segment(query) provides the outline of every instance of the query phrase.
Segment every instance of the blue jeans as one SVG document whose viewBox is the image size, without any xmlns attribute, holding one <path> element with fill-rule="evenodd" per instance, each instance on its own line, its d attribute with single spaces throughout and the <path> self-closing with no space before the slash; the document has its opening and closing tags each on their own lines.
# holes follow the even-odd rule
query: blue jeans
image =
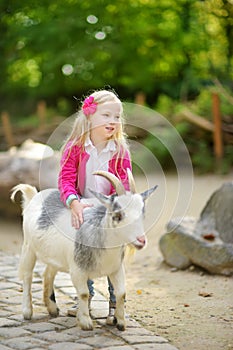
<svg viewBox="0 0 233 350">
<path fill-rule="evenodd" d="M 115 304 L 116 302 L 116 298 L 114 293 L 114 289 L 112 284 L 109 278 L 107 278 L 108 280 L 108 288 L 110 296 L 110 299 L 109 299 L 111 303 Z M 87 282 L 88 287 L 89 291 L 89 293 L 93 298 L 94 294 L 94 281 L 89 279 Z"/>
</svg>

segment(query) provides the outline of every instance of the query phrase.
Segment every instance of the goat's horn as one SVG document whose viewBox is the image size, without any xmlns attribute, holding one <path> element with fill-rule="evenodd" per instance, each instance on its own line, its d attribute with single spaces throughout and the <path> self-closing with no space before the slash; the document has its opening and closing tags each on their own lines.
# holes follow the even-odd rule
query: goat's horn
<svg viewBox="0 0 233 350">
<path fill-rule="evenodd" d="M 129 183 L 129 188 L 131 193 L 137 193 L 136 189 L 136 185 L 134 180 L 133 175 L 130 169 L 128 168 L 127 167 L 127 172 Z"/>
<path fill-rule="evenodd" d="M 92 174 L 97 175 L 99 175 L 104 177 L 110 181 L 110 182 L 114 187 L 116 191 L 117 195 L 121 195 L 126 194 L 126 193 L 125 189 L 123 185 L 117 177 L 113 174 L 106 171 L 96 171 Z"/>
</svg>

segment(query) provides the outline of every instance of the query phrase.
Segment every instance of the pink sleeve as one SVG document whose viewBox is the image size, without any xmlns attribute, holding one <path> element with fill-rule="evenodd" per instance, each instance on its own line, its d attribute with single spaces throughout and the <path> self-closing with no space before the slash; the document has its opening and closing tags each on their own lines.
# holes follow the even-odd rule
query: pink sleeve
<svg viewBox="0 0 233 350">
<path fill-rule="evenodd" d="M 132 172 L 132 167 L 130 155 L 129 151 L 125 151 L 124 156 L 123 158 L 119 157 L 121 158 L 114 157 L 110 162 L 109 172 L 110 171 L 111 172 L 119 178 L 127 191 L 129 190 L 129 183 L 127 174 L 127 170 L 129 168 Z M 113 186 L 111 184 L 110 194 L 116 193 L 115 192 L 115 190 Z"/>
<path fill-rule="evenodd" d="M 72 149 L 69 144 L 68 144 L 63 152 L 60 164 L 60 170 L 58 180 L 58 186 L 60 193 L 60 197 L 63 203 L 65 204 L 67 199 L 70 194 L 76 194 L 77 196 L 77 172 L 78 166 L 79 154 L 77 146 L 73 146 Z"/>
</svg>

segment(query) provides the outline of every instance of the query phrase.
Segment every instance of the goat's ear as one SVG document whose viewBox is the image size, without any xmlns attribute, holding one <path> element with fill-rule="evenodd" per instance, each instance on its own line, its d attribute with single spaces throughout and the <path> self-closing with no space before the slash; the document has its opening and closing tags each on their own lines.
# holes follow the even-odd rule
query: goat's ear
<svg viewBox="0 0 233 350">
<path fill-rule="evenodd" d="M 141 193 L 141 195 L 144 201 L 155 191 L 158 186 L 159 185 L 157 185 L 153 187 L 148 190 L 144 191 L 146 192 Z"/>
<path fill-rule="evenodd" d="M 89 191 L 102 203 L 105 207 L 107 207 L 111 206 L 112 200 L 111 202 L 111 197 L 104 195 L 98 192 L 96 192 L 92 190 L 89 187 Z"/>
</svg>

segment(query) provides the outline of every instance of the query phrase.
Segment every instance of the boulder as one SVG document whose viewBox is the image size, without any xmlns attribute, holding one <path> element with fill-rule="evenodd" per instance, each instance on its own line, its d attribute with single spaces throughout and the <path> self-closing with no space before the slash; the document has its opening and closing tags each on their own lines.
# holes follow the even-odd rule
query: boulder
<svg viewBox="0 0 233 350">
<path fill-rule="evenodd" d="M 164 258 L 165 262 L 170 265 L 180 269 L 185 269 L 193 264 L 201 267 L 214 274 L 218 274 L 229 275 L 233 274 L 233 182 L 223 184 L 218 190 L 213 193 L 202 211 L 198 220 L 192 217 L 179 218 L 175 218 L 168 222 L 167 227 L 167 232 L 161 238 L 159 242 L 159 246 Z"/>
<path fill-rule="evenodd" d="M 0 153 L 0 212 L 2 216 L 10 217 L 12 216 L 21 214 L 21 210 L 19 206 L 13 204 L 10 199 L 10 190 L 16 185 L 20 183 L 26 183 L 34 186 L 39 190 L 51 187 L 57 187 L 57 179 L 59 168 L 59 154 L 50 147 L 40 143 L 34 142 L 33 140 L 27 139 L 19 148 L 13 147 L 8 151 Z"/>
</svg>

